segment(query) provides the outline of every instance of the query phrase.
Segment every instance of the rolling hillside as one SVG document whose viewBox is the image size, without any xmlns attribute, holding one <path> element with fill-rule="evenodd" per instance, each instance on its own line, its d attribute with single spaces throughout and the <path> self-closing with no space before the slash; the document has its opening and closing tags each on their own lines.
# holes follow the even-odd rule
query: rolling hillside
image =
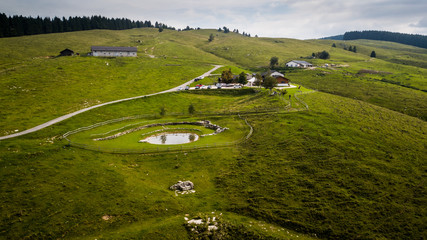
<svg viewBox="0 0 427 240">
<path fill-rule="evenodd" d="M 273 95 L 262 89 L 184 91 L 153 96 L 106 106 L 89 111 L 34 133 L 0 142 L 0 190 L 0 238 L 9 239 L 189 239 L 192 233 L 184 227 L 184 218 L 214 216 L 221 219 L 221 229 L 217 232 L 230 239 L 422 239 L 425 235 L 427 218 L 425 177 L 427 133 L 426 50 L 398 44 L 359 40 L 353 41 L 250 38 L 231 33 L 225 34 L 215 30 L 177 31 L 150 29 L 134 29 L 119 31 L 98 30 L 0 39 L 0 135 L 31 127 L 61 115 L 102 102 L 156 92 L 176 86 L 205 72 L 215 64 L 230 66 L 237 71 L 264 72 L 272 56 L 279 57 L 280 68 L 294 84 L 302 84 L 300 96 L 297 89 L 288 90 L 285 95 Z M 230 147 L 151 154 L 113 154 L 73 147 L 62 137 L 64 133 L 105 121 L 135 115 L 146 116 L 140 122 L 192 119 L 218 121 L 230 128 L 254 129 L 250 138 Z M 91 45 L 137 46 L 139 58 L 96 58 L 85 56 Z M 331 60 L 305 59 L 317 65 L 334 64 L 334 67 L 305 70 L 283 69 L 283 63 L 324 50 L 331 54 Z M 196 193 L 179 195 L 167 188 L 180 180 L 192 180 Z M 105 126 L 106 131 L 118 131 L 139 123 L 125 122 Z M 78 52 L 81 56 L 52 58 L 66 47 Z M 344 44 L 357 46 L 357 54 L 341 49 Z M 379 57 L 373 60 L 368 55 L 374 49 Z M 212 32 L 216 37 L 210 44 L 208 38 Z M 190 104 L 196 109 L 194 113 L 189 112 Z M 337 48 L 330 47 L 335 41 Z"/>
</svg>

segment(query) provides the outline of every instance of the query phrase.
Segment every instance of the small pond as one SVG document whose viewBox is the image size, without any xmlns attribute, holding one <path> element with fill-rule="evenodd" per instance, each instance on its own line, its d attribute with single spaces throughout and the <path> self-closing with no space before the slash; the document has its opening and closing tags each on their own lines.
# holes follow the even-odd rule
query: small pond
<svg viewBox="0 0 427 240">
<path fill-rule="evenodd" d="M 139 142 L 146 142 L 151 144 L 168 145 L 181 144 L 190 143 L 198 140 L 200 136 L 194 133 L 177 133 L 163 132 L 163 133 L 151 136 L 144 139 Z"/>
</svg>

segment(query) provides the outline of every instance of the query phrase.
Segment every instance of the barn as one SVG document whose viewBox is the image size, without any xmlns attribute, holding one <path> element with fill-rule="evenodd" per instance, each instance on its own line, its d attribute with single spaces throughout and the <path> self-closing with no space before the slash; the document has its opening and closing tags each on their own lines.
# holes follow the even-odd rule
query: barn
<svg viewBox="0 0 427 240">
<path fill-rule="evenodd" d="M 287 63 L 286 62 L 286 67 L 295 67 L 304 68 L 310 67 L 314 66 L 310 63 L 305 61 L 301 61 L 293 60 L 291 61 Z"/>
<path fill-rule="evenodd" d="M 92 46 L 91 49 L 91 54 L 92 56 L 101 57 L 136 57 L 137 55 L 137 48 L 135 47 L 116 47 L 96 46 Z"/>
</svg>

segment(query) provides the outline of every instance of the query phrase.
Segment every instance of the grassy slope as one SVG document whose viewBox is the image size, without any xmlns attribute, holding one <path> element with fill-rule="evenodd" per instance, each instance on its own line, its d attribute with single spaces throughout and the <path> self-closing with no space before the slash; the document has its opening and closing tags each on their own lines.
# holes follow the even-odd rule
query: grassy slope
<svg viewBox="0 0 427 240">
<path fill-rule="evenodd" d="M 185 213 L 220 211 L 238 213 L 237 224 L 247 222 L 241 214 L 302 232 L 307 232 L 329 238 L 422 238 L 426 220 L 425 178 L 426 126 L 424 121 L 359 101 L 323 93 L 309 94 L 303 98 L 310 106 L 311 111 L 287 114 L 256 116 L 248 118 L 256 130 L 249 143 L 232 148 L 209 151 L 155 155 L 123 155 L 105 154 L 65 147 L 60 135 L 70 130 L 114 118 L 147 113 L 158 113 L 161 106 L 167 106 L 167 112 L 186 112 L 190 103 L 195 105 L 197 111 L 237 110 L 277 104 L 281 101 L 275 98 L 235 96 L 228 94 L 206 94 L 202 91 L 193 93 L 178 93 L 121 103 L 91 111 L 27 136 L 0 142 L 1 206 L 0 236 L 6 238 L 83 238 L 110 238 L 186 238 L 182 218 Z M 56 43 L 48 40 L 56 34 L 16 38 L 8 46 L 27 50 L 2 53 L 2 82 L 18 77 L 20 85 L 28 78 L 19 78 L 25 68 L 36 69 L 35 63 L 45 65 L 50 61 L 70 61 L 67 66 L 76 67 L 70 62 L 85 58 L 54 59 L 30 58 L 57 54 L 68 41 L 73 42 L 75 51 L 87 52 L 87 43 L 79 41 L 84 35 L 89 39 L 98 39 L 92 45 L 127 45 L 141 38 L 143 49 L 138 51 L 141 57 L 146 47 L 149 54 L 167 57 L 159 59 L 144 57 L 125 65 L 134 71 L 134 65 L 144 62 L 160 69 L 163 64 L 180 62 L 183 66 L 196 66 L 199 72 L 210 67 L 197 62 L 230 64 L 229 59 L 246 69 L 267 65 L 270 57 L 279 54 L 280 63 L 324 49 L 331 44 L 285 39 L 251 39 L 239 36 L 220 34 L 212 44 L 207 42 L 210 31 L 172 32 L 160 36 L 154 30 L 129 30 L 133 36 L 124 31 L 90 31 L 70 34 L 67 38 L 57 37 L 58 49 L 51 49 Z M 397 74 L 408 74 L 409 81 L 419 78 L 417 87 L 422 87 L 424 70 L 380 61 L 365 62 L 370 59 L 363 54 L 355 54 L 339 49 L 330 49 L 333 58 L 327 61 L 315 60 L 316 63 L 332 62 L 350 64 L 347 69 L 331 73 L 335 78 L 321 77 L 325 84 L 325 91 L 345 95 L 342 84 L 338 89 L 335 84 L 342 80 L 341 74 L 349 78 L 346 84 L 354 83 L 348 92 L 371 80 L 355 75 L 358 70 L 369 67 L 382 71 L 398 68 Z M 423 109 L 425 93 L 393 84 L 381 83 L 374 95 L 380 96 L 393 86 L 397 96 L 423 94 L 415 98 Z M 166 188 L 176 181 L 188 178 L 196 183 L 196 194 L 177 197 Z M 301 81 L 314 88 L 317 83 L 309 77 L 320 72 L 292 72 Z M 412 106 L 414 102 L 392 101 L 394 95 L 386 95 L 377 105 L 390 104 L 389 109 L 396 109 L 397 103 Z M 35 39 L 46 44 L 39 48 L 21 47 L 18 41 L 25 40 L 28 44 Z M 56 92 L 45 87 L 38 97 L 46 95 L 46 100 L 65 91 Z M 28 113 L 23 114 L 3 125 L 13 124 Z M 0 94 L 3 102 L 11 98 L 12 94 Z M 83 97 L 75 90 L 74 100 L 82 101 Z M 114 217 L 110 222 L 100 218 L 107 214 Z M 361 89 L 353 96 L 359 98 L 366 92 Z M 127 67 L 117 69 L 119 75 L 127 71 Z M 154 71 L 152 77 L 157 79 L 161 71 Z M 216 57 L 199 50 L 211 50 Z M 108 96 L 101 91 L 92 96 Z M 33 100 L 20 102 L 26 107 Z M 41 79 L 36 70 L 32 70 L 36 78 Z M 123 85 L 112 86 L 117 92 Z M 99 68 L 106 62 L 102 58 L 99 62 Z M 133 61 L 117 59 L 114 63 Z M 59 104 L 46 101 L 45 106 Z M 217 40 L 230 49 L 223 49 Z M 53 69 L 61 66 L 47 64 Z M 81 65 L 80 70 L 93 61 Z M 106 83 L 98 82 L 98 89 Z M 236 45 L 235 40 L 242 41 L 241 45 Z M 279 235 L 283 239 L 289 235 Z"/>
<path fill-rule="evenodd" d="M 54 34 L 15 38 L 0 39 L 0 44 L 3 50 L 0 54 L 0 106 L 2 110 L 0 116 L 3 120 L 0 124 L 0 132 L 2 136 L 16 129 L 23 130 L 45 122 L 54 118 L 86 107 L 113 100 L 156 92 L 176 86 L 197 76 L 212 68 L 211 64 L 226 62 L 189 45 L 184 45 L 170 41 L 179 33 L 172 31 L 165 31 L 161 35 L 154 30 L 146 29 L 142 30 L 114 31 L 88 31 L 73 33 Z M 76 57 L 46 58 L 42 56 L 55 56 L 63 49 L 67 47 L 83 54 L 89 51 L 91 45 L 138 46 L 139 58 L 110 58 Z M 154 55 L 158 58 L 150 58 L 144 53 L 147 48 L 147 54 Z M 29 109 L 28 103 L 36 103 Z M 143 43 L 136 43 L 137 39 Z"/>
<path fill-rule="evenodd" d="M 0 142 L 0 172 L 3 177 L 1 185 L 1 222 L 0 235 L 7 238 L 79 238 L 86 236 L 108 239 L 111 235 L 120 238 L 185 238 L 182 219 L 186 213 L 193 214 L 200 212 L 234 212 L 272 223 L 275 229 L 282 227 L 327 237 L 356 238 L 402 237 L 415 238 L 422 236 L 425 213 L 422 207 L 425 203 L 422 167 L 425 163 L 426 123 L 420 120 L 362 102 L 322 93 L 309 94 L 303 97 L 312 110 L 308 112 L 247 116 L 255 131 L 249 142 L 232 148 L 193 152 L 155 155 L 133 155 L 105 154 L 63 146 L 65 142 L 55 137 L 69 130 L 118 117 L 156 112 L 164 103 L 173 102 L 178 112 L 185 111 L 191 95 L 197 109 L 213 111 L 217 108 L 212 102 L 221 102 L 226 106 L 245 97 L 232 90 L 228 94 L 176 93 L 112 105 L 88 112 L 28 136 Z M 166 188 L 178 180 L 191 179 L 196 185 L 196 194 L 177 197 Z M 254 95 L 251 102 L 235 104 L 234 111 L 263 103 L 268 105 L 277 104 L 276 97 Z M 107 222 L 100 218 L 106 214 L 114 217 Z M 246 220 L 235 220 L 239 223 L 250 229 Z M 277 238 L 288 238 L 284 233 Z"/>
<path fill-rule="evenodd" d="M 427 97 L 426 93 L 427 89 L 427 70 L 424 65 L 427 58 L 427 50 L 400 44 L 376 41 L 366 41 L 362 40 L 345 42 L 322 40 L 311 40 L 303 41 L 292 39 L 249 38 L 234 34 L 217 33 L 218 35 L 212 43 L 203 42 L 199 45 L 201 49 L 234 62 L 249 69 L 259 70 L 268 65 L 269 59 L 273 56 L 279 57 L 279 63 L 282 67 L 289 60 L 310 56 L 312 52 L 327 50 L 331 55 L 331 59 L 326 60 L 316 59 L 307 60 L 316 65 L 323 65 L 327 63 L 348 66 L 332 70 L 324 70 L 333 74 L 322 77 L 308 72 L 284 73 L 293 81 L 304 85 L 308 87 L 331 93 L 353 98 L 361 99 L 368 102 L 423 119 L 427 119 Z M 358 53 L 349 52 L 340 48 L 344 45 L 357 45 Z M 357 74 L 364 69 L 389 73 L 387 74 Z M 372 59 L 368 56 L 373 49 L 378 53 L 378 59 Z M 210 32 L 206 29 L 194 32 L 207 37 Z M 333 42 L 337 42 L 337 48 L 330 47 Z M 397 57 L 403 61 L 396 61 Z"/>
<path fill-rule="evenodd" d="M 112 100 L 160 91 L 183 82 L 196 76 L 210 68 L 210 64 L 238 65 L 247 69 L 267 66 L 271 56 L 278 56 L 281 65 L 290 60 L 311 55 L 312 52 L 327 50 L 331 53 L 332 59 L 326 61 L 320 60 L 311 60 L 316 64 L 331 63 L 351 65 L 337 73 L 340 77 L 328 79 L 331 84 L 318 89 L 340 95 L 367 100 L 363 93 L 353 96 L 341 90 L 340 84 L 341 74 L 352 74 L 353 84 L 345 89 L 359 89 L 359 82 L 365 82 L 356 73 L 363 68 L 393 73 L 391 74 L 361 76 L 379 82 L 387 82 L 377 89 L 381 100 L 369 102 L 425 119 L 425 101 L 419 101 L 419 107 L 414 107 L 413 102 L 426 96 L 415 89 L 427 91 L 426 79 L 427 69 L 383 61 L 398 56 L 415 56 L 410 60 L 422 65 L 426 55 L 425 50 L 402 45 L 379 42 L 356 42 L 360 53 L 354 53 L 330 46 L 331 42 L 326 40 L 306 41 L 291 39 L 250 38 L 232 33 L 226 34 L 211 30 L 205 30 L 178 32 L 168 30 L 161 33 L 153 29 L 132 29 L 134 30 L 116 31 L 98 30 L 0 39 L 0 45 L 4 48 L 0 53 L 0 98 L 1 116 L 3 120 L 0 124 L 0 133 L 5 135 L 17 130 L 23 130 L 65 114 L 85 107 Z M 63 49 L 68 47 L 85 55 L 89 50 L 91 45 L 137 46 L 139 57 L 135 59 L 78 57 L 46 58 L 46 56 L 55 56 Z M 394 96 L 390 96 L 388 86 L 395 89 L 396 95 L 408 97 L 408 101 L 396 101 Z M 368 55 L 372 48 L 378 51 L 379 59 L 371 61 Z M 292 80 L 306 84 L 312 88 L 316 87 L 309 81 L 303 81 L 305 74 Z M 211 32 L 216 34 L 215 40 L 210 43 L 206 40 Z M 27 108 L 29 102 L 37 102 L 32 108 Z M 157 57 L 153 59 L 148 56 L 153 55 Z M 242 70 L 236 68 L 236 74 Z"/>
<path fill-rule="evenodd" d="M 321 93 L 305 95 L 304 99 L 311 108 L 311 112 L 300 112 L 295 114 L 259 116 L 249 119 L 255 130 L 254 135 L 246 146 L 242 146 L 239 157 L 229 165 L 229 169 L 223 171 L 218 179 L 219 185 L 225 186 L 232 203 L 230 211 L 263 219 L 304 232 L 314 232 L 323 237 L 345 239 L 375 239 L 379 238 L 398 239 L 406 238 L 413 239 L 423 235 L 426 217 L 425 209 L 419 206 L 426 205 L 424 180 L 425 158 L 427 153 L 425 147 L 427 125 L 423 121 L 358 101 Z"/>
</svg>

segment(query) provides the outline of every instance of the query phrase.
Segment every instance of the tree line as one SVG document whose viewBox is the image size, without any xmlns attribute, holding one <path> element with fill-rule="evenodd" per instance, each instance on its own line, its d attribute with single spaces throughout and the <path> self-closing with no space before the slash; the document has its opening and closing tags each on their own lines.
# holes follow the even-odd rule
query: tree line
<svg viewBox="0 0 427 240">
<path fill-rule="evenodd" d="M 384 31 L 375 31 L 372 30 L 368 31 L 358 31 L 346 32 L 344 35 L 343 40 L 347 40 L 366 39 L 375 40 L 388 41 L 410 45 L 423 48 L 427 48 L 427 36 L 415 34 L 409 34 L 399 33 Z"/>
<path fill-rule="evenodd" d="M 0 37 L 13 37 L 27 35 L 67 32 L 87 30 L 98 29 L 120 30 L 136 28 L 151 28 L 153 27 L 161 29 L 170 29 L 175 30 L 175 28 L 158 22 L 153 23 L 150 21 L 135 21 L 124 18 L 107 18 L 102 16 L 80 17 L 76 16 L 76 17 L 63 18 L 56 17 L 52 18 L 48 17 L 42 18 L 38 16 L 37 18 L 31 17 L 25 17 L 20 15 L 8 16 L 2 12 L 0 15 Z"/>
<path fill-rule="evenodd" d="M 225 26 L 223 28 L 219 27 L 221 28 L 218 28 L 218 32 L 222 32 L 223 31 L 225 33 L 229 33 L 230 31 L 230 29 Z M 242 34 L 241 32 L 241 35 L 248 37 L 250 37 L 252 36 L 248 33 L 243 32 Z M 238 31 L 238 29 L 234 29 L 233 32 L 234 33 L 240 34 L 239 29 Z"/>
</svg>

